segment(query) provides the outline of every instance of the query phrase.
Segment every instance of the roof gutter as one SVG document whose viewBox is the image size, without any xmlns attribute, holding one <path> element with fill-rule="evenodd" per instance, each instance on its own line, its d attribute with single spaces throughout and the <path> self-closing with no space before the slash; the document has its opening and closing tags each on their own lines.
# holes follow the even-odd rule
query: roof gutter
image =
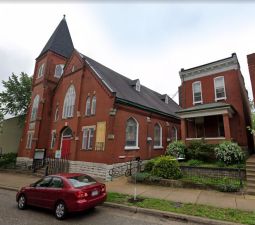
<svg viewBox="0 0 255 225">
<path fill-rule="evenodd" d="M 181 119 L 177 116 L 171 115 L 173 114 L 168 114 L 158 110 L 135 103 L 127 100 L 116 97 L 115 100 L 116 103 L 119 103 L 124 105 L 131 106 L 144 110 L 155 113 L 161 115 L 174 118 L 175 119 L 179 120 Z"/>
</svg>

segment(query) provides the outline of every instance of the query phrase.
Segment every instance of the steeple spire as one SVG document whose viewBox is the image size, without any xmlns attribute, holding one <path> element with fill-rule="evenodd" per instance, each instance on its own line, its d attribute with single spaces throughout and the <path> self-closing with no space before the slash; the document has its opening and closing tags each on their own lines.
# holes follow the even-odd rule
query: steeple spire
<svg viewBox="0 0 255 225">
<path fill-rule="evenodd" d="M 65 15 L 63 15 L 63 19 L 62 19 L 50 38 L 43 49 L 38 57 L 38 58 L 48 51 L 52 51 L 67 58 L 69 58 L 71 55 L 74 49 L 74 48 L 70 33 L 66 22 Z"/>
</svg>

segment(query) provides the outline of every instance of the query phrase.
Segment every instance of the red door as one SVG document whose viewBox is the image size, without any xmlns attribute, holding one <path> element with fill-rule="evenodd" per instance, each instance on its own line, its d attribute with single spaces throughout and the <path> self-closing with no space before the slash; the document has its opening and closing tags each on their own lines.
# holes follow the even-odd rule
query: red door
<svg viewBox="0 0 255 225">
<path fill-rule="evenodd" d="M 69 137 L 63 137 L 62 142 L 61 157 L 62 158 L 68 158 L 70 151 L 71 142 L 71 138 Z"/>
</svg>

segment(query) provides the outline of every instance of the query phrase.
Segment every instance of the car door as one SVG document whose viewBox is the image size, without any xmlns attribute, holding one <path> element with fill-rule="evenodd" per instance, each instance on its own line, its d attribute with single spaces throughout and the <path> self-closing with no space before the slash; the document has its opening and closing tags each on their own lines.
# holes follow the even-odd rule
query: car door
<svg viewBox="0 0 255 225">
<path fill-rule="evenodd" d="M 34 187 L 31 187 L 30 194 L 29 193 L 30 204 L 33 205 L 41 207 L 46 207 L 46 203 L 45 198 L 47 195 L 47 191 L 46 193 L 47 188 L 51 182 L 52 178 L 53 177 L 46 177 L 40 180 L 36 183 L 35 183 Z"/>
<path fill-rule="evenodd" d="M 45 198 L 44 200 L 47 208 L 53 208 L 57 200 L 62 199 L 63 187 L 64 187 L 62 179 L 59 177 L 52 177 L 51 183 L 49 185 L 45 190 L 47 194 L 46 193 Z"/>
</svg>

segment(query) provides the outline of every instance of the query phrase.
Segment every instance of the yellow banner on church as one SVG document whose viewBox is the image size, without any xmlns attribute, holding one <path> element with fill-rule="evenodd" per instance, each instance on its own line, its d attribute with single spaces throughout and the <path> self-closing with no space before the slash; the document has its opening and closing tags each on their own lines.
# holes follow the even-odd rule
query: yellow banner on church
<svg viewBox="0 0 255 225">
<path fill-rule="evenodd" d="M 106 127 L 106 122 L 104 121 L 102 122 L 97 122 L 96 135 L 95 151 L 96 150 L 103 151 L 105 147 L 105 143 Z"/>
</svg>

